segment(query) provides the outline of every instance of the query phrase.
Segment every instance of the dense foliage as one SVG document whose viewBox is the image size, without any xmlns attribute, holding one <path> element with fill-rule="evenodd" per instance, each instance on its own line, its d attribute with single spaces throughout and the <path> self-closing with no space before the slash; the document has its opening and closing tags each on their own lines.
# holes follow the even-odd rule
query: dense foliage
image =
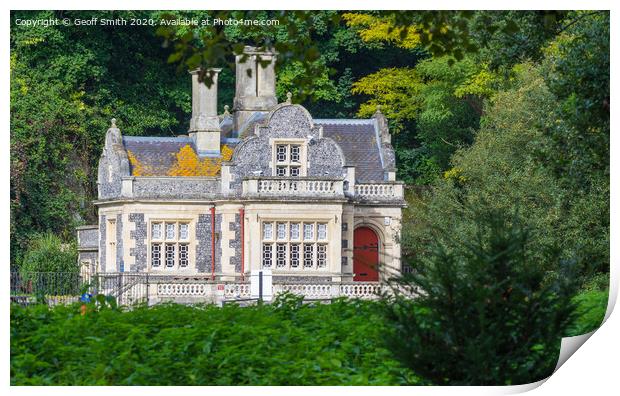
<svg viewBox="0 0 620 396">
<path fill-rule="evenodd" d="M 550 251 L 545 255 L 546 263 L 555 263 L 557 275 L 549 279 L 541 263 L 541 256 L 526 248 L 531 235 L 515 217 L 508 219 L 502 211 L 489 210 L 475 215 L 477 230 L 468 243 L 452 238 L 450 229 L 440 230 L 446 238 L 431 243 L 432 252 L 417 268 L 416 272 L 405 275 L 396 282 L 397 290 L 408 292 L 389 299 L 384 303 L 388 327 L 388 342 L 393 353 L 416 373 L 436 384 L 469 385 L 508 385 L 534 382 L 551 374 L 557 362 L 561 337 L 565 334 L 573 320 L 575 283 L 570 263 L 561 264 L 557 253 Z M 411 292 L 419 295 L 414 299 L 407 297 Z"/>
<path fill-rule="evenodd" d="M 371 302 L 340 301 L 327 305 L 301 305 L 298 298 L 284 297 L 271 306 L 239 307 L 230 304 L 221 309 L 214 306 L 192 307 L 177 305 L 161 305 L 150 308 L 141 307 L 125 312 L 115 309 L 97 309 L 90 303 L 89 312 L 81 317 L 79 306 L 48 308 L 44 306 L 24 308 L 14 305 L 11 310 L 11 383 L 17 385 L 322 385 L 393 385 L 418 383 L 418 377 L 392 359 L 382 340 L 385 329 Z"/>
<path fill-rule="evenodd" d="M 75 244 L 63 244 L 62 240 L 56 235 L 50 233 L 46 233 L 37 236 L 32 239 L 25 254 L 25 258 L 24 263 L 19 270 L 23 273 L 36 272 L 51 272 L 74 273 L 78 272 L 77 255 L 77 250 Z"/>
<path fill-rule="evenodd" d="M 507 214 L 519 208 L 520 217 L 531 229 L 532 241 L 529 247 L 533 254 L 542 254 L 552 246 L 560 248 L 563 259 L 575 259 L 581 267 L 580 276 L 584 282 L 594 273 L 609 272 L 609 114 L 603 104 L 609 92 L 608 78 L 600 77 L 596 91 L 576 93 L 573 86 L 571 94 L 559 90 L 557 82 L 567 77 L 560 71 L 566 61 L 579 64 L 581 68 L 595 69 L 601 75 L 609 76 L 609 64 L 602 55 L 598 63 L 578 59 L 590 59 L 590 53 L 577 53 L 569 50 L 595 27 L 600 30 L 599 45 L 590 51 L 598 52 L 608 44 L 604 19 L 609 16 L 596 14 L 583 19 L 563 34 L 571 33 L 571 39 L 562 37 L 551 43 L 541 64 L 524 63 L 513 66 L 510 79 L 485 104 L 485 113 L 471 146 L 463 146 L 452 155 L 449 169 L 433 183 L 431 191 L 411 201 L 416 223 L 405 224 L 406 239 L 411 260 L 429 253 L 428 242 L 435 238 L 433 227 L 450 227 L 453 237 L 465 242 L 473 237 L 477 222 L 465 212 L 469 209 L 491 208 Z M 600 103 L 589 108 L 591 124 L 586 134 L 578 122 L 587 110 L 576 108 L 596 101 Z M 541 258 L 540 266 L 548 267 L 548 263 Z"/>
</svg>

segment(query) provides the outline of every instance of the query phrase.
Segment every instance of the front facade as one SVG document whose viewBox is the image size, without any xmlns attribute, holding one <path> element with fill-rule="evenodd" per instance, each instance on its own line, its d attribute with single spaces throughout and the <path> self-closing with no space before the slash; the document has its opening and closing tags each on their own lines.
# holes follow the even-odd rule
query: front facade
<svg viewBox="0 0 620 396">
<path fill-rule="evenodd" d="M 227 282 L 246 280 L 252 270 L 271 269 L 274 283 L 283 282 L 334 284 L 357 282 L 376 282 L 391 272 L 400 270 L 400 232 L 403 184 L 395 180 L 395 161 L 386 119 L 379 110 L 371 119 L 313 119 L 305 108 L 290 101 L 278 104 L 275 95 L 274 54 L 246 47 L 246 57 L 237 57 L 236 95 L 232 113 L 217 114 L 217 69 L 209 69 L 214 81 L 210 88 L 200 82 L 199 73 L 193 73 L 193 112 L 188 135 L 173 137 L 124 137 L 113 121 L 106 134 L 105 145 L 99 164 L 97 205 L 99 225 L 79 227 L 80 262 L 87 271 L 100 273 L 135 272 Z M 272 61 L 266 68 L 259 65 L 266 59 Z"/>
</svg>

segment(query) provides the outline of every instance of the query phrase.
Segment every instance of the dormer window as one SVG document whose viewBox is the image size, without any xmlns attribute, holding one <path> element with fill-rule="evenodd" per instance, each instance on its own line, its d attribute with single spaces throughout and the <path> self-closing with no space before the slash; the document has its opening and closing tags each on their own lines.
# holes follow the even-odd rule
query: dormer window
<svg viewBox="0 0 620 396">
<path fill-rule="evenodd" d="M 303 140 L 297 142 L 287 141 L 278 141 L 274 142 L 274 170 L 273 175 L 280 177 L 297 177 L 305 175 L 305 168 L 304 164 L 305 152 L 305 146 Z"/>
</svg>

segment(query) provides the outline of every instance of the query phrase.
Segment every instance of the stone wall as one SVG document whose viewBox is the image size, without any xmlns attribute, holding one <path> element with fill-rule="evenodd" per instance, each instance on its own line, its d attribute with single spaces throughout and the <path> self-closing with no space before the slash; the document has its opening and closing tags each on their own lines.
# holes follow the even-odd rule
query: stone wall
<svg viewBox="0 0 620 396">
<path fill-rule="evenodd" d="M 82 263 L 87 262 L 90 264 L 89 271 L 91 274 L 95 273 L 96 269 L 96 264 L 98 257 L 98 252 L 96 251 L 81 251 L 78 255 L 78 264 L 82 266 Z"/>
<path fill-rule="evenodd" d="M 147 270 L 147 247 L 146 243 L 147 233 L 147 227 L 143 213 L 129 213 L 129 221 L 135 223 L 135 230 L 130 231 L 130 239 L 135 240 L 135 247 L 130 249 L 130 256 L 135 258 L 134 262 L 129 269 L 132 272 L 136 271 L 138 272 Z"/>
<path fill-rule="evenodd" d="M 196 268 L 198 272 L 206 273 L 211 271 L 211 259 L 212 255 L 211 236 L 211 214 L 199 214 L 196 226 L 196 240 L 197 244 L 195 258 L 196 256 Z"/>
<path fill-rule="evenodd" d="M 79 241 L 78 248 L 97 248 L 99 243 L 99 231 L 97 225 L 91 226 L 85 226 L 77 228 L 78 240 Z"/>
<path fill-rule="evenodd" d="M 116 219 L 116 271 L 120 271 L 120 266 L 122 262 L 124 266 L 123 259 L 123 227 L 122 214 L 117 214 Z M 130 269 L 125 266 L 124 270 L 126 271 Z"/>
<path fill-rule="evenodd" d="M 106 237 L 106 217 L 103 215 L 99 215 L 99 233 L 100 237 L 99 244 L 99 257 L 100 268 L 102 272 L 106 272 L 106 242 L 107 244 Z"/>
<path fill-rule="evenodd" d="M 345 177 L 346 171 L 344 167 L 345 159 L 340 147 L 330 138 L 321 137 L 321 127 L 313 124 L 312 119 L 306 109 L 298 105 L 281 104 L 274 109 L 267 120 L 267 125 L 258 127 L 259 132 L 258 136 L 251 136 L 237 146 L 231 164 L 230 170 L 232 178 L 230 185 L 232 195 L 239 196 L 241 192 L 243 178 L 249 176 L 272 176 L 272 169 L 270 165 L 272 161 L 272 148 L 269 139 L 290 138 L 301 138 L 307 140 L 307 175 L 314 177 Z"/>
<path fill-rule="evenodd" d="M 234 249 L 234 255 L 230 259 L 230 264 L 234 265 L 235 273 L 241 273 L 241 246 L 240 223 L 240 215 L 235 213 L 235 218 L 234 222 L 229 222 L 229 230 L 235 233 L 234 239 L 230 239 L 228 243 L 230 248 Z"/>
<path fill-rule="evenodd" d="M 165 177 L 161 178 L 155 177 L 138 177 L 133 179 L 133 198 L 158 198 L 181 199 L 191 199 L 195 198 L 200 199 L 211 198 L 220 193 L 220 178 L 214 178 L 173 177 Z"/>
</svg>

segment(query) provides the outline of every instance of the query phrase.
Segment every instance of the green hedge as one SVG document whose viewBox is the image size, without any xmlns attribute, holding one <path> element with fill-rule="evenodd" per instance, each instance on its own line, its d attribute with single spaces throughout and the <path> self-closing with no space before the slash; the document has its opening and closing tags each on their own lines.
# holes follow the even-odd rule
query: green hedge
<svg viewBox="0 0 620 396">
<path fill-rule="evenodd" d="M 382 335 L 385 330 L 375 310 L 376 303 L 341 300 L 329 305 L 300 305 L 298 299 L 290 297 L 272 306 L 245 307 L 227 306 L 220 308 L 213 306 L 191 307 L 173 304 L 138 308 L 127 312 L 111 309 L 89 312 L 84 316 L 80 315 L 78 305 L 49 309 L 45 306 L 24 308 L 14 305 L 11 309 L 11 384 L 18 385 L 386 385 L 414 384 L 420 381 L 413 373 L 396 362 L 382 344 Z"/>
</svg>

